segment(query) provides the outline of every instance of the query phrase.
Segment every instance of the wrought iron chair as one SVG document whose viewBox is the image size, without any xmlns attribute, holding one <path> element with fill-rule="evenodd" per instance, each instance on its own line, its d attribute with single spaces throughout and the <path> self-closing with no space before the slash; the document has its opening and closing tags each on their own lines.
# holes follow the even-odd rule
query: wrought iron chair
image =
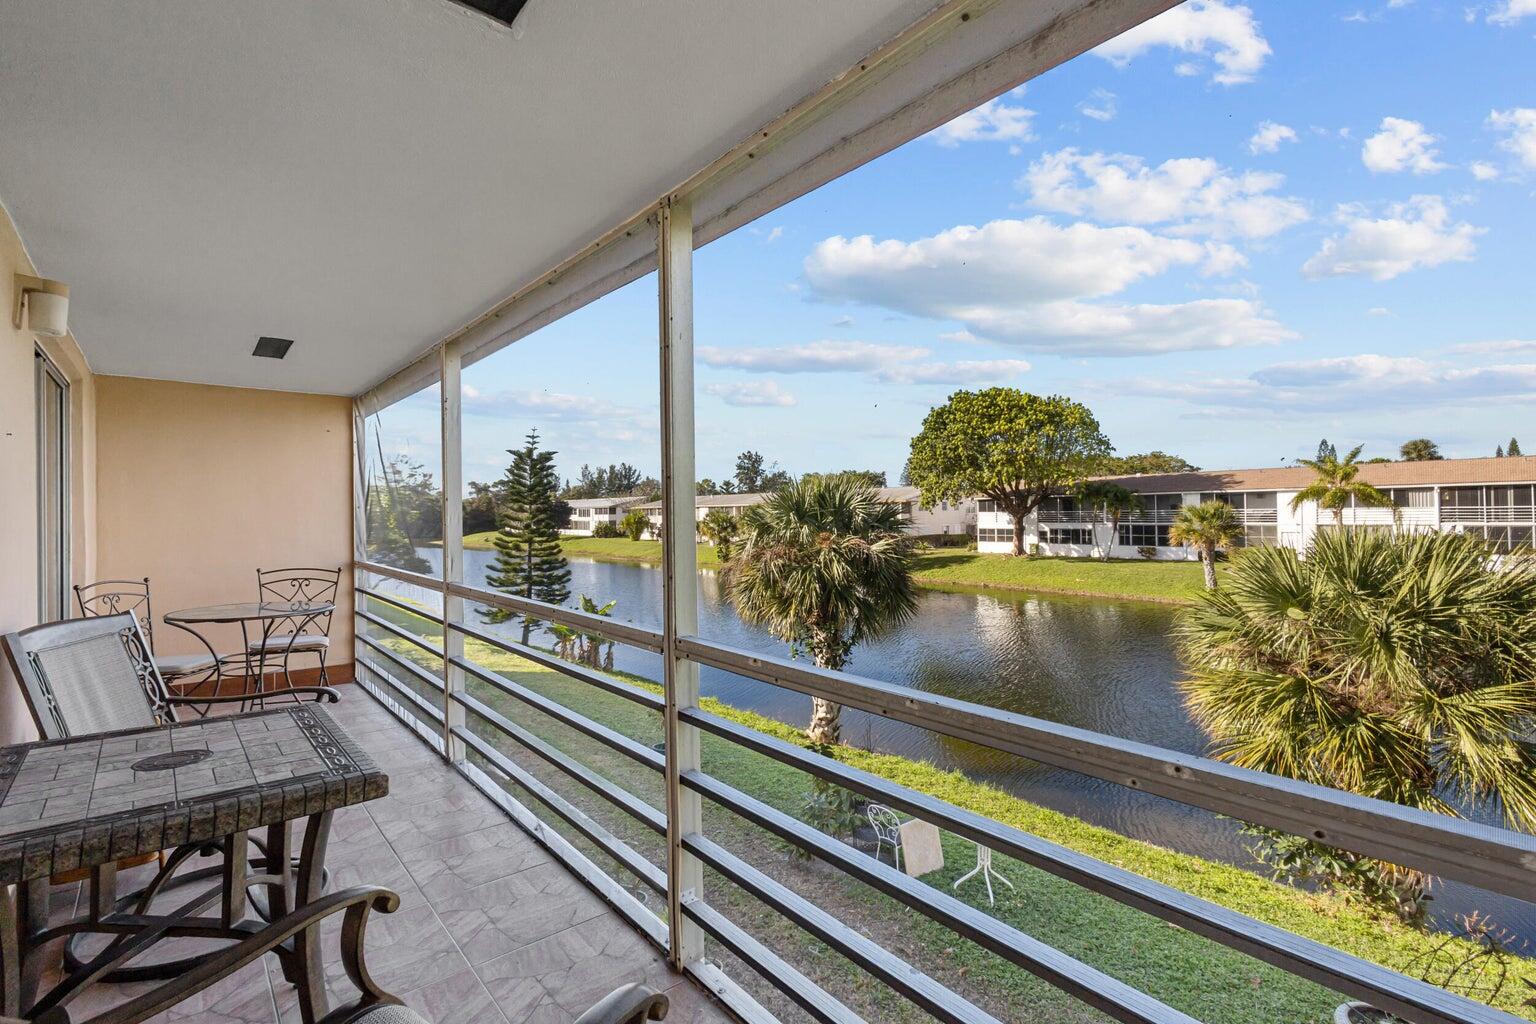
<svg viewBox="0 0 1536 1024">
<path fill-rule="evenodd" d="M 902 852 L 900 830 L 901 820 L 894 811 L 882 804 L 870 803 L 866 811 L 866 816 L 877 840 L 875 856 L 878 860 L 883 846 L 889 844 L 893 851 L 893 865 L 900 870 Z"/>
<path fill-rule="evenodd" d="M 49 740 L 116 730 L 150 727 L 178 721 L 178 707 L 240 704 L 248 700 L 243 695 L 192 697 L 171 693 L 159 673 L 138 620 L 131 612 L 48 623 L 5 635 L 0 642 L 23 691 L 41 738 Z M 136 904 L 144 908 L 160 891 L 218 876 L 222 866 L 205 867 L 171 879 L 176 870 L 204 848 L 190 845 L 178 847 L 165 857 L 160 869 L 144 888 L 117 899 L 119 909 Z M 299 687 L 294 695 L 309 694 L 317 701 L 336 702 L 340 696 L 330 687 Z M 143 980 L 146 969 L 122 968 L 105 980 Z M 76 950 L 78 934 L 65 945 L 65 956 L 72 968 L 82 962 Z M 260 841 L 253 842 L 266 856 Z"/>
<path fill-rule="evenodd" d="M 207 654 L 171 655 L 154 654 L 154 625 L 149 577 L 139 580 L 102 580 L 73 587 L 81 617 L 88 618 L 127 612 L 137 618 L 157 670 L 167 685 L 186 691 L 217 678 L 220 673 L 220 658 L 205 638 L 193 630 L 170 623 L 195 637 L 206 650 Z"/>
<path fill-rule="evenodd" d="M 291 688 L 290 659 L 295 654 L 316 654 L 319 662 L 319 680 L 322 686 L 328 683 L 326 660 L 329 648 L 329 633 L 332 611 L 316 615 L 300 614 L 270 622 L 260 638 L 249 643 L 249 653 L 259 659 L 263 673 L 269 661 L 279 659 L 286 680 Z M 342 569 L 304 568 L 288 568 L 273 570 L 257 570 L 259 598 L 262 603 L 295 606 L 334 603 Z"/>
<path fill-rule="evenodd" d="M 365 956 L 365 934 L 370 912 L 393 913 L 399 905 L 399 895 L 380 887 L 358 886 L 324 896 L 273 922 L 210 960 L 166 983 L 74 1024 L 138 1024 L 162 1013 L 272 952 L 286 965 L 300 955 L 293 938 L 303 932 L 311 944 L 320 940 L 322 922 L 343 914 L 340 931 L 341 961 L 347 977 L 359 994 L 355 1000 L 331 1010 L 322 979 L 312 978 L 310 991 L 300 990 L 301 1018 L 308 1024 L 431 1024 L 378 985 L 369 972 Z M 637 983 L 615 990 L 580 1016 L 574 1024 L 640 1024 L 664 1019 L 668 1008 L 667 996 Z M 68 1012 L 60 1008 L 37 1017 L 31 1024 L 72 1024 Z M 24 1024 L 13 1019 L 0 1017 L 0 1024 Z"/>
</svg>

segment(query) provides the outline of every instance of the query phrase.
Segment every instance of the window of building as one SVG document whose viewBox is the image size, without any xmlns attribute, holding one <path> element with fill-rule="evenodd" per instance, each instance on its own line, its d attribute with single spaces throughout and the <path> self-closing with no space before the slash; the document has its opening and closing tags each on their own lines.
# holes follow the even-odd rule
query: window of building
<svg viewBox="0 0 1536 1024">
<path fill-rule="evenodd" d="M 1011 528 L 1005 529 L 982 528 L 977 531 L 978 542 L 1011 542 L 1013 538 L 1013 532 Z"/>
<path fill-rule="evenodd" d="M 1042 543 L 1088 545 L 1093 544 L 1092 529 L 1088 527 L 1050 527 L 1042 529 L 1040 539 Z"/>
<path fill-rule="evenodd" d="M 1139 547 L 1146 546 L 1166 547 L 1170 546 L 1168 537 L 1169 533 L 1169 526 L 1146 523 L 1123 523 L 1119 529 L 1119 544 L 1123 546 Z"/>
<path fill-rule="evenodd" d="M 996 499 L 979 499 L 977 505 L 977 509 L 979 513 L 993 513 L 998 511 Z"/>
<path fill-rule="evenodd" d="M 1466 509 L 1482 507 L 1483 501 L 1483 489 L 1479 487 L 1465 487 L 1461 488 L 1447 488 L 1440 491 L 1440 503 L 1442 508 Z"/>
<path fill-rule="evenodd" d="M 1274 525 L 1246 525 L 1242 539 L 1235 545 L 1241 547 L 1268 546 L 1275 546 L 1278 542 L 1278 527 Z"/>
<path fill-rule="evenodd" d="M 1433 488 L 1392 488 L 1387 491 L 1397 508 L 1422 509 L 1431 509 L 1435 507 L 1435 498 Z"/>
</svg>

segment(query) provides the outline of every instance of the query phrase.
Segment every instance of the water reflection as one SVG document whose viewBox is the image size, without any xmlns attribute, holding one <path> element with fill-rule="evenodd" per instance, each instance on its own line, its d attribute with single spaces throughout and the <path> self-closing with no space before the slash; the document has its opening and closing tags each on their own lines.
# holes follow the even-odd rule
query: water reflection
<svg viewBox="0 0 1536 1024">
<path fill-rule="evenodd" d="M 956 589 L 920 592 L 918 616 L 896 633 L 856 649 L 848 671 L 934 693 L 1189 753 L 1204 753 L 1207 738 L 1186 714 L 1175 685 L 1179 669 L 1171 632 L 1177 610 L 1150 603 Z M 1121 834 L 1200 856 L 1253 866 L 1235 823 L 1178 803 L 951 738 L 855 709 L 844 709 L 844 740 L 865 748 L 927 761 Z M 649 565 L 573 560 L 571 591 L 601 602 L 616 600 L 614 617 L 654 628 L 661 625 L 661 572 Z M 809 720 L 810 697 L 704 666 L 699 677 L 703 694 L 799 726 Z M 706 570 L 699 575 L 700 633 L 707 639 L 782 656 L 786 646 L 760 628 L 743 624 L 723 597 L 719 573 Z M 1536 907 L 1454 884 L 1437 891 L 1434 917 L 1445 921 L 1479 908 L 1524 937 L 1536 937 Z M 616 650 L 615 668 L 660 680 L 660 657 L 620 645 Z M 466 579 L 482 583 L 493 552 L 466 551 Z M 421 553 L 440 567 L 440 551 L 423 548 Z M 515 631 L 515 623 L 489 629 Z"/>
</svg>

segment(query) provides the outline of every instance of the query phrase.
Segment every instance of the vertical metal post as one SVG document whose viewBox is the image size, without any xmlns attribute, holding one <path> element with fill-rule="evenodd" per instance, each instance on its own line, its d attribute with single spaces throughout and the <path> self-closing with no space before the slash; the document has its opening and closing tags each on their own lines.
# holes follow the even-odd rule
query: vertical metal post
<svg viewBox="0 0 1536 1024">
<path fill-rule="evenodd" d="M 359 609 L 363 599 L 355 588 L 364 584 L 364 572 L 355 565 L 367 559 L 367 519 L 366 496 L 367 479 L 366 436 L 366 416 L 362 401 L 354 398 L 352 405 L 353 413 L 353 531 L 354 569 L 352 573 L 354 610 Z M 355 638 L 362 626 L 354 613 L 352 622 L 354 679 L 361 682 L 362 643 Z"/>
<path fill-rule="evenodd" d="M 692 268 L 693 232 L 691 205 L 687 199 L 668 197 L 658 207 L 658 264 L 660 351 L 662 504 L 662 533 L 664 572 L 664 655 L 669 958 L 678 971 L 704 954 L 704 933 L 680 911 L 684 903 L 702 895 L 703 865 L 683 849 L 682 836 L 701 831 L 701 801 L 698 794 L 681 786 L 681 773 L 700 768 L 700 748 L 697 730 L 680 722 L 680 712 L 698 703 L 698 667 L 678 655 L 677 637 L 697 633 L 697 556 L 695 538 L 695 503 Z"/>
<path fill-rule="evenodd" d="M 464 636 L 449 625 L 463 620 L 464 599 L 448 593 L 448 584 L 463 582 L 461 364 L 460 350 L 453 342 L 441 345 L 441 415 L 442 543 L 443 615 L 444 619 L 442 677 L 444 689 L 444 721 L 443 754 L 451 764 L 465 759 L 464 743 L 450 731 L 465 724 L 464 708 L 450 697 L 465 686 L 464 672 L 451 664 L 451 659 L 464 654 Z"/>
</svg>

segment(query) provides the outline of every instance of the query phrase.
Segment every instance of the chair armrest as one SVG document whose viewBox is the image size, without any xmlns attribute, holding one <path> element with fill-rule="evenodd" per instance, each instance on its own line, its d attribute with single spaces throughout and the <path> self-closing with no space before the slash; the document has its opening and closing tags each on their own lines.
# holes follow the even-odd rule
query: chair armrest
<svg viewBox="0 0 1536 1024">
<path fill-rule="evenodd" d="M 577 1018 L 575 1024 L 641 1024 L 646 1021 L 659 1021 L 665 1018 L 669 1005 L 666 995 L 639 983 L 631 983 L 612 992 Z"/>
<path fill-rule="evenodd" d="M 357 886 L 326 895 L 267 925 L 244 940 L 168 982 L 84 1021 L 79 1024 L 108 1024 L 149 1019 L 228 976 L 282 945 L 296 934 L 337 913 L 344 913 L 342 952 L 347 972 L 355 984 L 361 979 L 365 1003 L 394 1000 L 374 985 L 363 963 L 362 936 L 370 909 L 390 914 L 398 908 L 400 896 L 385 888 L 372 886 Z M 62 1024 L 72 1018 L 61 1008 L 55 1008 L 62 1016 L 52 1017 L 54 1010 L 38 1018 L 33 1024 Z"/>
</svg>

